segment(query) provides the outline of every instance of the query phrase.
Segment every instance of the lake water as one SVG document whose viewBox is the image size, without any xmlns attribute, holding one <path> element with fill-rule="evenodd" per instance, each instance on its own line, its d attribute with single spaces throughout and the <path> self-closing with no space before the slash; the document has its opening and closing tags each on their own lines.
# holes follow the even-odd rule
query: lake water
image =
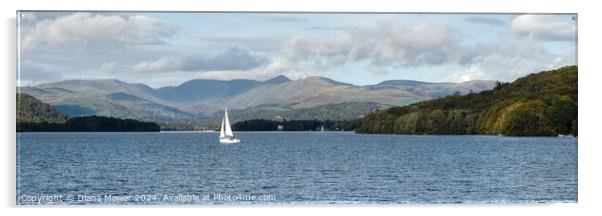
<svg viewBox="0 0 602 216">
<path fill-rule="evenodd" d="M 214 203 L 237 204 L 258 203 L 263 204 L 390 203 L 444 203 L 577 202 L 577 138 L 538 137 L 453 136 L 362 135 L 346 132 L 239 132 L 241 143 L 236 145 L 222 145 L 218 143 L 217 133 L 17 133 L 17 204 L 210 204 Z"/>
</svg>

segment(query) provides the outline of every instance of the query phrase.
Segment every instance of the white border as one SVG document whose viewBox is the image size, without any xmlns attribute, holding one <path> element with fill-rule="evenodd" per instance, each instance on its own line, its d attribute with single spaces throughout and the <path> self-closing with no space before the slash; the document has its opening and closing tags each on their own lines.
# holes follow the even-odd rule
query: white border
<svg viewBox="0 0 602 216">
<path fill-rule="evenodd" d="M 2 161 L 1 172 L 2 194 L 1 199 L 3 215 L 38 214 L 98 215 L 113 214 L 159 215 L 202 214 L 220 215 L 224 214 L 274 214 L 287 215 L 291 214 L 370 215 L 385 213 L 448 215 L 446 214 L 479 215 L 507 215 L 511 214 L 548 215 L 569 215 L 592 214 L 600 211 L 599 196 L 601 179 L 600 174 L 602 140 L 595 136 L 600 124 L 600 90 L 599 85 L 601 73 L 599 54 L 602 50 L 598 41 L 602 37 L 598 21 L 602 19 L 595 4 L 564 0 L 537 0 L 533 1 L 501 0 L 486 0 L 482 1 L 468 0 L 418 0 L 401 2 L 381 0 L 358 1 L 354 3 L 346 1 L 310 0 L 297 1 L 259 0 L 182 1 L 174 0 L 155 2 L 148 0 L 96 0 L 80 1 L 58 0 L 23 0 L 19 1 L 4 1 L 0 10 L 2 14 L 2 51 L 0 52 L 3 69 L 2 74 L 2 110 L 0 119 L 2 135 Z M 579 106 L 579 124 L 580 131 L 578 140 L 579 150 L 579 200 L 577 204 L 511 205 L 406 205 L 364 206 L 267 206 L 180 206 L 171 206 L 125 207 L 121 206 L 113 208 L 96 206 L 90 207 L 47 208 L 15 207 L 15 83 L 16 41 L 15 24 L 16 10 L 130 10 L 141 11 L 145 10 L 168 11 L 315 11 L 372 12 L 502 12 L 525 13 L 531 12 L 546 13 L 579 13 L 579 93 L 581 100 Z"/>
</svg>

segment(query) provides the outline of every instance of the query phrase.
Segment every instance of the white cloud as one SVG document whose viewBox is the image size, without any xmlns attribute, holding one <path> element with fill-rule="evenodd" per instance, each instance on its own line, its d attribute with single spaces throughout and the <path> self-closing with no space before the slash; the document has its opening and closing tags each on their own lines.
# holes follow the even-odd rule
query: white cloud
<svg viewBox="0 0 602 216">
<path fill-rule="evenodd" d="M 90 46 L 96 48 L 129 45 L 154 44 L 162 43 L 164 38 L 169 38 L 176 32 L 174 27 L 162 21 L 142 15 L 135 15 L 127 17 L 115 15 L 105 15 L 85 13 L 75 13 L 70 15 L 58 17 L 54 19 L 43 20 L 30 27 L 21 30 L 21 47 L 22 51 L 28 51 L 42 46 L 52 48 L 61 48 L 65 47 L 69 48 Z"/>
<path fill-rule="evenodd" d="M 110 76 L 126 80 L 151 84 L 175 83 L 195 78 L 230 79 L 268 79 L 281 74 L 293 79 L 317 75 L 322 76 L 346 74 L 392 79 L 403 78 L 433 81 L 462 81 L 474 79 L 488 79 L 509 81 L 528 73 L 576 63 L 575 51 L 569 49 L 570 43 L 548 43 L 547 40 L 569 40 L 574 42 L 576 27 L 568 20 L 569 16 L 537 15 L 524 15 L 515 17 L 511 22 L 478 16 L 464 20 L 464 26 L 453 27 L 426 23 L 410 24 L 396 24 L 396 20 L 354 27 L 352 23 L 333 24 L 323 23 L 313 23 L 313 19 L 307 19 L 309 27 L 294 31 L 297 35 L 283 34 L 251 36 L 244 34 L 219 35 L 207 34 L 209 30 L 200 29 L 201 35 L 194 38 L 177 38 L 174 26 L 163 21 L 138 14 L 98 13 L 31 13 L 22 18 L 28 25 L 21 25 L 21 51 L 29 51 L 20 59 L 33 61 L 21 64 L 24 82 L 52 81 L 64 78 Z M 500 33 L 500 38 L 489 44 L 476 44 L 468 37 L 462 37 L 475 22 L 492 25 L 509 24 L 508 32 Z M 307 18 L 296 15 L 265 14 L 262 19 L 281 22 L 303 21 Z M 170 39 L 170 45 L 144 46 L 136 45 L 162 44 L 166 39 Z M 337 31 L 318 32 L 314 29 L 329 29 L 329 25 Z M 170 72 L 161 74 L 132 73 L 132 69 L 136 72 Z M 258 23 L 253 16 L 249 25 Z M 429 67 L 435 68 L 432 73 Z M 318 27 L 323 24 L 327 27 Z"/>
<path fill-rule="evenodd" d="M 62 74 L 57 71 L 56 68 L 51 65 L 43 63 L 36 62 L 29 60 L 24 60 L 19 63 L 19 70 L 18 77 L 19 86 L 29 86 L 38 84 L 46 82 L 58 81 L 64 78 Z"/>
<path fill-rule="evenodd" d="M 511 32 L 517 35 L 541 40 L 562 41 L 574 41 L 576 34 L 576 26 L 572 23 L 561 20 L 559 17 L 552 15 L 533 15 L 530 14 L 526 15 L 521 15 L 514 18 L 511 23 Z"/>
<path fill-rule="evenodd" d="M 290 78 L 294 79 L 301 78 L 307 76 L 308 71 L 299 71 L 289 65 L 291 64 L 286 59 L 279 57 L 274 57 L 269 61 L 270 63 L 259 67 L 248 70 L 242 71 L 239 70 L 237 71 L 230 70 L 226 71 L 210 71 L 202 73 L 197 76 L 198 78 L 215 79 L 221 80 L 242 79 L 248 79 L 265 80 L 270 79 L 278 75 L 285 75 Z"/>
<path fill-rule="evenodd" d="M 345 29 L 338 36 L 324 39 L 297 35 L 291 36 L 282 42 L 279 49 L 270 60 L 270 63 L 263 67 L 254 68 L 250 70 L 237 72 L 231 71 L 220 73 L 216 71 L 205 73 L 202 77 L 221 79 L 238 78 L 264 79 L 283 74 L 290 78 L 295 79 L 310 76 L 325 76 L 329 73 L 339 69 L 349 63 L 368 64 L 369 72 L 373 74 L 389 74 L 393 67 L 416 67 L 426 65 L 439 65 L 457 62 L 461 60 L 470 61 L 465 55 L 470 54 L 463 51 L 459 43 L 456 30 L 449 27 L 436 26 L 427 24 L 422 24 L 410 26 L 395 26 L 384 22 L 373 26 L 358 27 Z"/>
<path fill-rule="evenodd" d="M 257 19 L 264 21 L 275 22 L 306 22 L 308 21 L 305 17 L 293 14 L 262 14 L 257 16 Z"/>
<path fill-rule="evenodd" d="M 553 54 L 546 50 L 544 46 L 539 43 L 527 42 L 516 42 L 504 44 L 492 44 L 485 46 L 476 46 L 472 49 L 478 49 L 478 54 L 471 63 L 466 65 L 466 69 L 454 72 L 445 79 L 452 81 L 489 80 L 512 81 L 527 74 L 557 68 L 568 65 L 576 64 L 575 50 L 568 50 L 562 55 Z"/>
<path fill-rule="evenodd" d="M 366 73 L 371 73 L 377 75 L 385 75 L 393 73 L 401 67 L 422 67 L 439 66 L 464 69 L 453 72 L 448 76 L 432 79 L 442 81 L 464 81 L 478 79 L 509 81 L 526 74 L 576 63 L 574 52 L 562 55 L 551 53 L 539 42 L 530 40 L 499 43 L 466 45 L 460 42 L 457 31 L 451 28 L 424 24 L 412 26 L 396 26 L 385 24 L 369 27 L 362 27 L 349 29 L 338 36 L 330 39 L 321 39 L 299 36 L 293 36 L 284 41 L 280 47 L 280 51 L 271 59 L 271 63 L 265 66 L 241 71 L 212 71 L 199 75 L 204 78 L 226 79 L 239 78 L 266 79 L 283 73 L 292 79 L 315 75 L 324 76 L 331 72 L 339 69 L 349 63 L 368 62 Z"/>
<path fill-rule="evenodd" d="M 136 72 L 158 72 L 181 71 L 190 71 L 194 72 L 199 71 L 226 71 L 230 70 L 235 71 L 240 71 L 252 69 L 264 65 L 269 62 L 264 57 L 256 55 L 246 50 L 236 47 L 232 47 L 222 52 L 210 54 L 208 53 L 194 53 L 178 58 L 173 56 L 163 57 L 161 59 L 154 61 L 148 61 L 140 63 L 134 67 Z"/>
<path fill-rule="evenodd" d="M 118 63 L 119 62 L 114 61 L 112 62 L 108 62 L 101 65 L 101 70 L 105 72 L 112 73 L 114 73 L 115 72 L 117 68 L 116 67 Z"/>
<path fill-rule="evenodd" d="M 293 62 L 301 62 L 314 64 L 317 68 L 340 65 L 347 62 L 368 61 L 373 65 L 386 66 L 413 66 L 427 64 L 440 64 L 455 60 L 459 41 L 456 36 L 455 30 L 447 27 L 441 27 L 425 24 L 410 26 L 395 26 L 387 24 L 381 24 L 373 27 L 366 27 L 352 28 L 336 38 L 323 40 L 297 36 L 289 38 L 281 47 L 281 55 Z"/>
<path fill-rule="evenodd" d="M 20 22 L 34 22 L 36 20 L 36 16 L 35 13 L 29 12 L 19 12 L 20 20 Z"/>
<path fill-rule="evenodd" d="M 505 22 L 499 19 L 494 18 L 490 17 L 482 16 L 472 16 L 465 19 L 466 21 L 474 23 L 482 24 L 494 26 L 501 26 L 506 24 Z"/>
<path fill-rule="evenodd" d="M 366 73 L 371 73 L 377 75 L 386 75 L 399 70 L 405 70 L 409 67 L 413 68 L 439 66 L 445 67 L 455 70 L 460 67 L 464 69 L 451 73 L 448 77 L 433 78 L 433 80 L 448 81 L 464 81 L 477 79 L 498 80 L 510 81 L 526 74 L 559 67 L 576 63 L 574 52 L 568 51 L 564 54 L 551 53 L 545 45 L 538 41 L 530 40 L 506 41 L 502 43 L 479 44 L 464 44 L 460 41 L 458 32 L 453 28 L 423 24 L 412 26 L 395 26 L 387 24 L 382 24 L 371 27 L 365 27 L 350 29 L 337 37 L 322 40 L 298 36 L 290 38 L 282 44 L 280 54 L 286 61 L 288 70 L 307 74 L 322 75 L 347 63 L 368 62 Z M 548 32 L 548 28 L 556 27 L 566 34 L 567 25 L 556 23 L 556 17 L 536 17 L 533 22 L 544 25 L 533 30 L 543 39 L 567 39 L 564 34 Z"/>
<path fill-rule="evenodd" d="M 137 72 L 156 72 L 175 71 L 180 69 L 182 64 L 180 59 L 177 58 L 172 56 L 165 56 L 167 57 L 163 57 L 158 60 L 154 61 L 148 61 L 142 62 L 138 64 L 133 69 Z"/>
</svg>

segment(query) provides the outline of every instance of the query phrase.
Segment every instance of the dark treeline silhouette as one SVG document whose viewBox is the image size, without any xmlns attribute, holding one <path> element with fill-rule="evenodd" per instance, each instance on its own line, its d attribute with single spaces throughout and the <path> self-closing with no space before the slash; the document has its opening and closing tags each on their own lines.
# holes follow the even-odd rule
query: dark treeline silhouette
<svg viewBox="0 0 602 216">
<path fill-rule="evenodd" d="M 150 122 L 143 122 L 131 119 L 121 119 L 109 117 L 91 116 L 87 116 L 85 117 L 79 117 L 69 118 L 65 123 L 31 122 L 21 122 L 17 123 L 16 127 L 17 132 L 155 132 L 160 131 L 160 127 L 156 123 Z"/>
<path fill-rule="evenodd" d="M 320 130 L 323 126 L 325 130 L 334 131 L 342 131 L 340 130 L 350 131 L 355 129 L 356 123 L 355 121 L 347 120 L 335 121 L 327 120 L 323 121 L 317 120 L 292 120 L 276 121 L 260 119 L 254 119 L 250 120 L 247 120 L 235 123 L 233 126 L 234 130 L 239 131 L 272 131 L 279 130 L 277 126 L 282 126 L 282 131 L 313 131 Z"/>
</svg>

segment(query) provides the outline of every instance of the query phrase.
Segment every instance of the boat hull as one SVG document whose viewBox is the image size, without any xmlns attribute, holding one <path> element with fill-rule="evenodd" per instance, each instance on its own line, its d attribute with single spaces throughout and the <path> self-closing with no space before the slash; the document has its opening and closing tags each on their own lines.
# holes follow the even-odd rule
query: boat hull
<svg viewBox="0 0 602 216">
<path fill-rule="evenodd" d="M 220 138 L 219 140 L 221 144 L 235 144 L 240 143 L 240 140 L 236 138 Z"/>
</svg>

